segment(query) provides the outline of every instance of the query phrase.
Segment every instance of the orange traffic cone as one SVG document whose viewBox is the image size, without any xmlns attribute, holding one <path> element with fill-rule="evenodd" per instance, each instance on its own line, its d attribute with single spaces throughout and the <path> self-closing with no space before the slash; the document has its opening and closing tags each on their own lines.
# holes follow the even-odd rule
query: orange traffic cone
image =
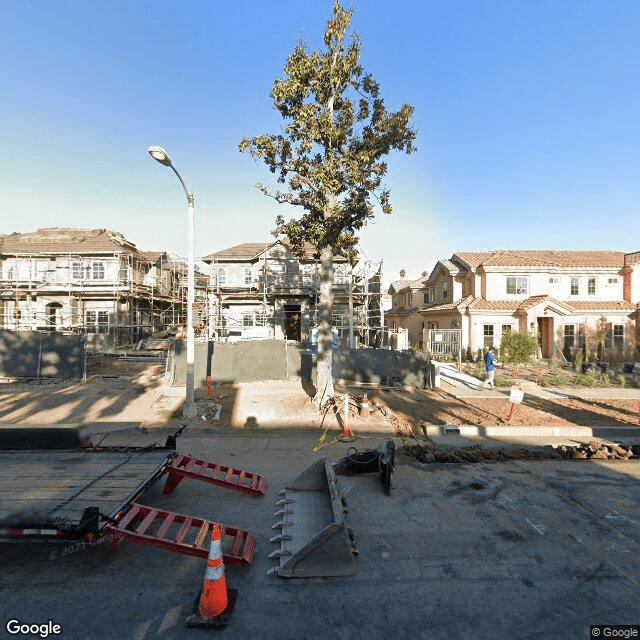
<svg viewBox="0 0 640 640">
<path fill-rule="evenodd" d="M 228 600 L 221 546 L 221 532 L 219 524 L 214 524 L 212 530 L 211 541 L 204 581 L 203 589 L 201 593 L 199 604 L 199 612 L 203 617 L 210 618 L 216 617 L 223 613 L 227 607 Z"/>
<path fill-rule="evenodd" d="M 234 606 L 237 595 L 237 590 L 227 590 L 221 544 L 221 530 L 220 525 L 214 523 L 212 529 L 211 540 L 203 586 L 193 612 L 187 619 L 187 627 L 214 628 L 223 628 L 227 626 L 229 616 Z"/>
</svg>

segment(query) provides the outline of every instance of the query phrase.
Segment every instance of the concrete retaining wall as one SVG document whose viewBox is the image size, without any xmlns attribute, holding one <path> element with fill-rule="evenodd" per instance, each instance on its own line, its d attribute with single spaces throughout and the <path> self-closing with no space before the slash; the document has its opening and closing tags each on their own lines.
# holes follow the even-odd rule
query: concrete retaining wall
<svg viewBox="0 0 640 640">
<path fill-rule="evenodd" d="M 209 374 L 213 383 L 236 382 L 250 382 L 268 380 L 281 380 L 294 378 L 311 379 L 313 370 L 313 357 L 309 351 L 301 349 L 296 342 L 281 340 L 254 340 L 243 342 L 224 343 L 216 342 L 195 344 L 195 386 L 205 386 Z M 380 349 L 353 349 L 340 352 L 335 350 L 333 354 L 333 378 L 353 382 L 364 382 L 376 384 L 403 384 L 423 388 L 429 381 L 429 361 L 426 355 L 414 352 L 402 352 Z M 173 363 L 173 375 L 169 378 L 174 386 L 186 385 L 186 343 L 175 342 L 175 352 L 171 359 Z"/>
<path fill-rule="evenodd" d="M 84 377 L 85 357 L 85 345 L 82 337 L 75 335 L 64 335 L 59 333 L 19 332 L 4 330 L 0 330 L 0 376 L 11 378 L 49 378 L 80 379 Z"/>
<path fill-rule="evenodd" d="M 411 351 L 399 351 L 380 349 L 353 349 L 334 354 L 333 363 L 333 373 L 334 379 L 343 379 L 347 381 L 364 382 L 378 384 L 388 384 L 397 383 L 422 388 L 429 382 L 429 358 L 423 354 Z"/>
<path fill-rule="evenodd" d="M 281 340 L 251 340 L 253 341 L 224 343 L 220 342 L 200 343 L 195 344 L 194 366 L 196 386 L 205 386 L 209 375 L 213 383 L 236 382 L 251 382 L 267 380 L 282 380 L 301 376 L 301 351 L 296 342 Z M 176 340 L 173 358 L 173 369 L 172 384 L 176 386 L 186 385 L 186 343 Z"/>
</svg>

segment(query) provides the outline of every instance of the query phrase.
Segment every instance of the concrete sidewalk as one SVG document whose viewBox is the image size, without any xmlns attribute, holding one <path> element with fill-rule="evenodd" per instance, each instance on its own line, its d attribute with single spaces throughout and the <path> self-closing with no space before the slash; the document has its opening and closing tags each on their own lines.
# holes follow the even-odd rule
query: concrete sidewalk
<svg viewBox="0 0 640 640">
<path fill-rule="evenodd" d="M 193 426 L 235 430 L 288 429 L 295 428 L 322 433 L 326 428 L 333 436 L 339 435 L 343 427 L 333 414 L 320 415 L 312 405 L 299 380 L 271 383 L 237 383 L 233 389 L 214 390 L 211 399 L 201 395 L 198 404 L 201 417 L 188 422 Z M 593 427 L 576 425 L 552 426 L 542 424 L 529 426 L 437 425 L 427 425 L 424 432 L 431 437 L 454 432 L 472 438 L 506 439 L 521 438 L 533 443 L 555 442 L 559 439 L 585 441 L 595 438 L 630 441 L 640 438 L 640 427 L 634 425 Z M 169 418 L 172 413 L 179 413 L 184 400 L 185 391 L 184 387 L 165 387 L 140 422 L 141 428 L 150 430 L 185 423 L 179 417 Z M 362 421 L 356 418 L 350 422 L 350 429 L 356 433 L 393 437 L 396 432 L 392 421 L 377 413 L 375 420 Z M 461 387 L 454 387 L 445 383 L 441 390 L 457 398 L 509 398 L 510 389 L 500 389 L 479 391 Z M 535 397 L 548 398 L 550 394 L 533 383 L 523 385 L 525 393 Z M 213 413 L 210 408 L 218 402 L 222 404 L 219 420 L 212 420 Z M 638 396 L 640 402 L 640 390 L 627 390 L 626 398 Z M 294 411 L 282 409 L 284 398 Z M 605 389 L 587 389 L 588 392 L 609 390 Z M 357 391 L 365 394 L 367 389 L 363 387 Z M 221 399 L 216 398 L 220 392 L 225 396 Z M 337 390 L 344 390 L 338 385 Z"/>
</svg>

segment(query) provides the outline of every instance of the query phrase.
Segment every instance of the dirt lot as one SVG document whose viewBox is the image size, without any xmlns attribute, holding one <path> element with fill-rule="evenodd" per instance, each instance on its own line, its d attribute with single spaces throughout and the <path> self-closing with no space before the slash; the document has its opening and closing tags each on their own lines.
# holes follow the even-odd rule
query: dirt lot
<svg viewBox="0 0 640 640">
<path fill-rule="evenodd" d="M 613 388 L 610 399 L 579 399 L 580 387 L 563 387 L 560 392 L 574 397 L 543 398 L 527 392 L 523 404 L 517 405 L 510 421 L 509 388 L 464 394 L 451 387 L 433 391 L 405 387 L 383 388 L 345 387 L 337 384 L 337 394 L 348 392 L 350 399 L 350 423 L 354 430 L 383 422 L 393 428 L 410 428 L 418 433 L 422 425 L 469 425 L 492 426 L 499 425 L 554 426 L 573 425 L 592 426 L 638 426 L 639 390 Z M 141 422 L 153 407 L 157 424 L 181 422 L 180 390 L 164 388 L 164 364 L 100 357 L 89 359 L 87 382 L 32 382 L 0 385 L 0 423 L 21 422 L 33 424 L 48 422 Z M 205 390 L 197 389 L 196 396 L 200 412 L 210 423 L 213 403 L 222 405 L 217 425 L 238 428 L 253 428 L 281 423 L 285 426 L 301 425 L 319 427 L 327 425 L 326 416 L 319 415 L 311 403 L 310 395 L 314 390 L 298 381 L 224 385 L 215 388 L 209 398 Z M 365 395 L 369 405 L 368 417 L 362 417 L 359 406 Z M 337 419 L 332 414 L 341 412 L 339 397 L 335 409 L 331 408 L 327 417 Z M 559 391 L 551 386 L 545 391 Z"/>
<path fill-rule="evenodd" d="M 430 425 L 480 425 L 484 426 L 503 425 L 531 425 L 558 426 L 567 425 L 598 426 L 625 426 L 638 424 L 638 399 L 599 400 L 567 399 L 550 400 L 528 396 L 522 404 L 516 406 L 513 416 L 508 420 L 511 409 L 508 390 L 502 392 L 499 397 L 487 391 L 487 397 L 473 397 L 459 398 L 445 391 L 413 390 L 374 391 L 370 396 L 375 403 L 389 408 L 418 426 L 422 423 Z"/>
</svg>

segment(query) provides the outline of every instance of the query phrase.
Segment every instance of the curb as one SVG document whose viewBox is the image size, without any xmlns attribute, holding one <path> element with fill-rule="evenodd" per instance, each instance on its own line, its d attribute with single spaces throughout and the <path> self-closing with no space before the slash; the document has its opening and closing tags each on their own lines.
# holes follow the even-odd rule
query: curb
<svg viewBox="0 0 640 640">
<path fill-rule="evenodd" d="M 440 426 L 425 426 L 427 436 L 434 436 L 454 434 L 462 436 L 499 437 L 528 437 L 581 438 L 604 437 L 640 437 L 640 427 L 619 427 L 615 426 L 601 427 L 571 426 L 489 426 L 467 425 L 444 425 Z"/>
</svg>

